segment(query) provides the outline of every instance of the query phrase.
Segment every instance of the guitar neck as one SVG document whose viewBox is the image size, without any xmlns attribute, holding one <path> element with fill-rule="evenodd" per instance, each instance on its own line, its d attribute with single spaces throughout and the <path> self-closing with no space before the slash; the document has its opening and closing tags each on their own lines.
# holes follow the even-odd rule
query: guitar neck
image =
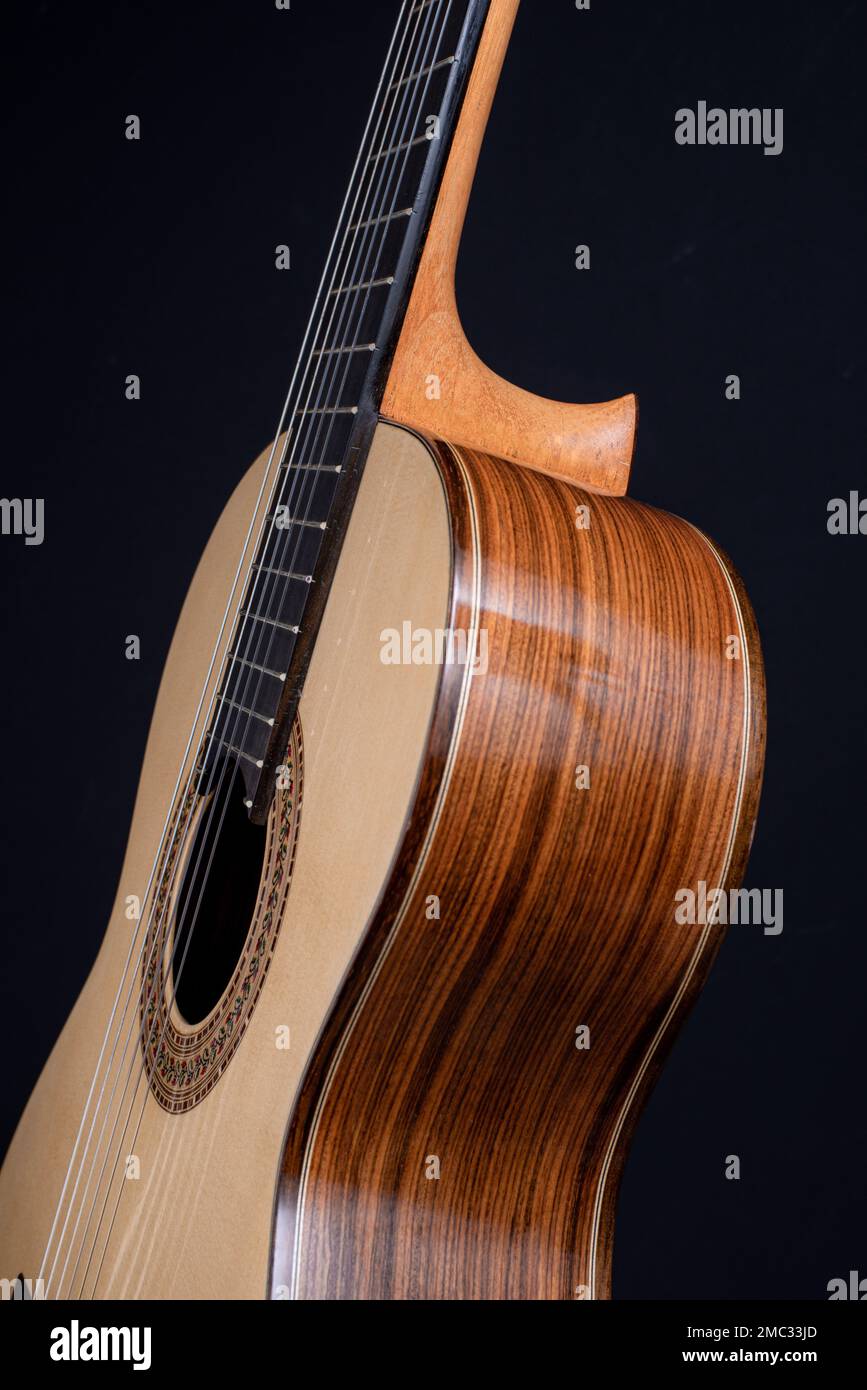
<svg viewBox="0 0 867 1390">
<path fill-rule="evenodd" d="M 488 21 L 502 30 L 505 11 L 510 31 L 518 0 L 404 0 L 391 41 L 269 461 L 270 503 L 227 654 L 208 740 L 206 769 L 219 757 L 233 756 L 241 767 L 250 819 L 262 824 L 267 817 L 275 779 L 299 700 L 403 325 L 468 86 Z"/>
</svg>

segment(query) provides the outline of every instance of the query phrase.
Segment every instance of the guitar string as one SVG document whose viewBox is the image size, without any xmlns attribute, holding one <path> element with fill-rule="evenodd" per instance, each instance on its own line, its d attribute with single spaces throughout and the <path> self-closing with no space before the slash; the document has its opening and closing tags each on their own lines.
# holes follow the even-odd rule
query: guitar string
<svg viewBox="0 0 867 1390">
<path fill-rule="evenodd" d="M 154 940 L 154 950 L 158 949 L 161 943 L 162 938 L 160 933 L 156 932 Z M 101 1143 L 102 1137 L 104 1133 L 105 1125 L 103 1123 L 103 1128 L 100 1134 L 100 1138 L 97 1147 L 97 1157 L 98 1155 L 99 1147 L 99 1143 Z M 227 741 L 232 743 L 234 736 L 230 731 Z M 91 1166 L 91 1178 L 95 1168 L 96 1158 L 95 1159 Z M 359 189 L 356 195 L 356 204 L 357 204 L 359 195 L 361 190 Z M 183 804 L 186 797 L 186 793 L 182 798 L 179 804 Z M 82 1213 L 84 1209 L 84 1205 L 82 1204 L 82 1208 L 79 1214 L 79 1221 Z M 238 643 L 237 640 L 234 644 L 236 652 L 238 649 Z M 385 143 L 384 140 L 381 147 L 385 149 Z M 117 1083 L 116 1081 L 114 1090 L 116 1090 Z M 170 844 L 174 841 L 170 839 L 169 844 Z M 123 1094 L 126 1095 L 126 1087 Z M 83 1199 L 83 1203 L 86 1199 L 86 1195 Z M 162 877 L 164 882 L 165 873 Z M 223 769 L 225 768 L 225 764 L 223 764 Z M 120 1116 L 119 1114 L 117 1118 L 119 1120 Z M 108 1158 L 108 1152 L 105 1157 Z M 97 1201 L 98 1199 L 98 1190 L 97 1192 Z M 172 838 L 177 838 L 177 831 L 176 836 Z M 61 1288 L 62 1286 L 62 1278 L 61 1280 Z M 67 1265 L 68 1263 L 68 1256 L 67 1258 Z M 311 363 L 313 360 L 311 357 Z M 113 1094 L 111 1099 L 113 1100 Z M 145 976 L 147 973 L 145 971 Z M 87 1189 L 84 1190 L 87 1192 Z M 212 769 L 213 771 L 213 764 Z M 318 337 L 318 331 L 317 334 Z M 225 738 L 225 732 L 224 735 Z"/>
<path fill-rule="evenodd" d="M 326 456 L 336 417 L 322 413 L 321 405 L 330 392 L 323 380 L 317 398 L 312 406 L 312 387 L 301 413 L 316 420 L 315 429 L 304 438 L 297 436 L 293 447 L 307 448 L 307 459 Z M 369 287 L 363 299 L 347 300 L 342 309 L 337 331 L 327 335 L 333 343 L 355 342 L 361 330 L 371 293 Z M 394 195 L 387 217 L 396 211 L 396 199 L 409 159 L 408 149 L 400 168 L 395 164 L 386 180 L 381 182 L 381 197 L 371 213 L 375 217 L 382 217 L 393 185 Z M 448 0 L 441 29 L 434 42 L 434 22 L 437 12 L 429 5 L 430 10 L 428 35 L 421 40 L 427 46 L 424 54 L 416 53 L 406 65 L 414 69 L 419 62 L 427 68 L 432 49 L 437 52 L 452 6 L 452 0 Z M 410 103 L 402 98 L 401 115 L 406 112 L 403 129 L 397 140 L 399 148 L 409 131 L 417 127 L 426 99 L 431 80 L 429 74 L 417 102 L 415 114 L 410 118 Z M 373 236 L 364 267 L 351 271 L 352 281 L 361 276 L 365 282 L 378 273 L 381 251 L 386 239 L 383 235 L 377 248 Z M 288 553 L 293 538 L 287 533 L 278 557 L 278 568 L 297 573 L 302 538 L 299 532 L 291 558 Z M 257 703 L 263 684 L 261 672 L 247 677 L 243 703 L 248 706 Z M 341 402 L 350 370 L 349 355 L 344 354 L 344 369 L 331 403 Z M 287 510 L 292 517 L 299 515 L 295 495 L 295 481 L 290 466 L 285 475 L 291 487 Z M 315 494 L 315 477 L 309 488 L 302 523 L 308 523 Z M 298 498 L 302 497 L 307 480 L 305 462 L 299 462 L 295 471 L 300 472 Z M 264 664 L 270 665 L 275 640 L 269 635 Z M 340 355 L 335 355 L 333 366 L 333 376 L 340 371 Z M 256 687 L 252 701 L 248 696 L 253 683 Z M 336 304 L 332 310 L 332 324 L 337 310 Z M 389 136 L 387 148 L 394 143 L 393 137 Z M 272 592 L 279 591 L 279 585 L 274 583 Z M 438 6 L 443 0 L 433 0 Z M 247 728 L 251 721 L 248 715 Z"/>
<path fill-rule="evenodd" d="M 391 56 L 409 0 L 403 0 L 384 71 L 373 103 L 331 245 L 322 279 L 310 314 L 301 349 L 280 418 L 235 574 L 186 747 L 183 754 L 142 903 L 147 903 L 155 875 L 163 857 L 166 839 L 177 803 L 177 798 L 206 698 L 226 627 L 235 606 L 235 597 L 264 493 L 270 478 L 274 456 L 304 360 L 304 354 L 317 321 L 317 312 L 323 299 L 329 271 L 342 232 L 346 236 L 346 212 L 356 184 L 356 177 L 366 151 L 368 134 L 377 112 L 377 105 L 384 83 Z M 94 1094 L 138 934 L 138 929 L 131 942 L 124 969 L 99 1053 L 56 1210 L 39 1273 L 40 1282 L 44 1278 L 46 1265 Z M 101 1103 L 106 1083 L 104 1079 L 97 1101 L 97 1110 Z M 141 955 L 134 965 L 134 974 L 138 973 L 141 960 Z M 87 1141 L 92 1136 L 93 1120 Z M 148 925 L 143 916 L 142 926 Z"/>
<path fill-rule="evenodd" d="M 317 435 L 319 433 L 321 433 L 321 424 L 320 427 L 319 431 L 317 431 Z M 297 515 L 297 509 L 292 508 L 294 509 L 292 510 L 296 512 Z M 345 377 L 345 372 L 344 375 Z"/>
<path fill-rule="evenodd" d="M 408 162 L 408 152 L 404 159 L 400 172 L 394 169 L 386 182 L 386 186 L 381 199 L 379 208 L 375 210 L 374 215 L 378 216 L 381 209 L 385 204 L 390 186 L 394 183 L 395 191 L 395 196 L 400 189 L 402 176 Z M 183 968 L 193 933 L 204 890 L 203 886 L 196 909 L 185 946 L 179 969 L 174 975 L 175 987 L 175 996 L 183 972 Z M 416 118 L 405 123 L 405 133 L 410 129 L 417 127 L 418 115 L 424 111 L 424 105 L 431 78 L 428 76 L 418 102 Z M 353 308 L 357 311 L 359 318 L 363 317 L 368 296 L 362 302 L 344 307 L 342 315 L 343 319 L 352 314 Z M 166 1012 L 162 1035 L 159 1043 L 153 1054 L 153 1066 L 157 1065 L 160 1054 L 160 1050 L 168 1023 L 168 1010 Z M 312 441 L 308 439 L 308 452 L 315 452 L 317 448 L 317 441 L 322 429 L 322 417 L 320 416 L 318 426 Z M 109 1231 L 109 1237 L 113 1226 L 118 1207 L 124 1191 L 123 1181 L 121 1181 L 115 1203 L 115 1210 L 112 1216 Z M 148 1068 L 147 1053 L 150 1047 L 150 1037 L 142 1050 L 143 1054 L 139 1075 L 141 1076 Z M 133 1146 L 136 1141 L 144 1111 L 143 1107 L 147 1099 L 147 1090 L 144 1096 L 143 1105 L 133 1138 Z M 349 371 L 345 367 L 339 389 L 335 399 L 342 399 L 342 392 Z M 109 1185 L 103 1205 L 103 1209 L 97 1227 L 97 1231 L 101 1225 L 105 1210 L 111 1194 Z M 357 272 L 353 269 L 352 280 L 357 279 L 359 274 L 367 279 L 372 272 L 364 269 Z M 343 342 L 347 336 L 345 330 L 341 328 L 332 340 L 336 342 Z M 128 1117 L 124 1127 L 124 1135 L 126 1131 L 126 1126 L 131 1118 L 135 1103 L 135 1091 L 134 1091 Z M 372 247 L 372 255 L 374 264 L 378 259 L 381 252 L 381 244 L 379 248 Z M 394 143 L 393 137 L 389 137 L 388 141 L 383 142 L 383 149 L 390 148 Z M 415 71 L 419 60 L 407 61 L 407 66 Z M 428 68 L 429 50 L 422 60 L 424 71 Z M 212 865 L 215 848 L 212 848 L 208 866 L 208 874 Z M 251 701 L 246 693 L 243 699 L 244 704 L 256 703 L 256 698 Z M 101 1259 L 94 1284 L 94 1293 L 99 1277 L 99 1271 L 103 1265 Z M 320 401 L 323 394 L 328 394 L 323 382 L 320 388 Z M 446 10 L 446 21 L 451 9 L 452 0 L 449 0 Z M 348 336 L 351 341 L 355 341 L 354 331 L 350 331 Z M 298 509 L 293 505 L 290 509 L 293 515 L 297 515 Z M 107 1250 L 107 1240 L 103 1247 L 103 1261 Z M 122 1138 L 121 1147 L 118 1153 L 119 1160 L 123 1149 L 123 1136 Z M 225 812 L 225 805 L 220 818 L 221 825 Z M 86 1268 L 82 1289 L 86 1283 L 87 1273 Z M 330 427 L 326 434 L 326 445 L 330 434 Z M 396 85 L 400 88 L 403 84 L 403 79 Z M 392 211 L 396 206 L 396 200 L 392 204 Z M 302 489 L 306 478 L 302 478 Z M 95 1247 L 91 1254 L 91 1260 L 95 1252 Z M 433 26 L 431 26 L 431 37 L 433 32 Z M 445 19 L 442 26 L 445 30 Z M 294 569 L 294 563 L 289 567 Z M 309 514 L 309 502 L 307 512 Z M 331 315 L 333 321 L 334 313 Z M 406 102 L 401 103 L 406 106 Z M 150 1081 L 148 1079 L 148 1088 Z"/>
<path fill-rule="evenodd" d="M 196 906 L 196 910 L 193 915 L 192 922 L 184 948 L 183 958 L 181 964 L 183 966 L 192 937 L 195 923 L 205 889 L 205 884 L 203 884 L 199 896 L 199 900 Z M 159 1018 L 155 1017 L 146 1043 L 143 1048 L 142 1069 L 146 1068 L 148 1064 L 148 1053 L 150 1050 L 150 1045 L 153 1032 L 159 1022 Z M 387 181 L 383 195 L 380 200 L 380 207 L 372 209 L 373 216 L 377 216 L 381 210 L 385 205 L 389 188 L 394 181 L 395 177 L 395 172 L 393 171 Z M 168 1024 L 168 1012 L 166 1012 L 162 1033 L 155 1052 L 153 1055 L 153 1065 L 156 1066 L 160 1055 L 160 1051 Z M 127 1080 L 121 1100 L 121 1104 L 128 1089 L 129 1083 L 132 1079 L 132 1071 L 135 1066 L 135 1059 L 138 1054 L 137 1047 L 134 1052 L 130 1073 L 128 1075 Z M 132 1117 L 132 1114 L 135 1107 L 135 1087 L 132 1094 L 132 1101 L 122 1134 L 122 1139 L 126 1131 L 126 1127 Z M 380 152 L 390 147 L 394 144 L 395 136 L 389 135 L 383 139 Z M 405 64 L 406 68 L 413 69 L 417 66 L 418 59 L 407 53 Z M 242 703 L 245 705 L 255 704 L 258 693 L 257 689 L 256 696 L 251 700 L 249 694 L 245 692 L 241 699 Z M 353 269 L 352 274 L 352 279 L 356 279 L 360 275 L 366 278 L 368 274 L 367 269 Z M 320 385 L 320 400 L 329 395 L 327 384 L 324 380 Z M 348 372 L 346 368 L 344 368 L 340 389 L 335 399 L 340 399 L 342 395 L 342 390 L 344 386 Z M 352 313 L 353 309 L 353 304 L 348 306 L 344 305 L 341 311 L 341 318 L 345 319 L 347 315 Z M 155 937 L 154 948 L 155 955 L 157 954 L 164 938 L 159 935 Z M 208 871 L 209 873 L 216 847 L 216 839 L 212 843 L 212 847 L 209 859 Z M 428 84 L 425 84 L 425 88 L 421 95 L 419 103 L 418 110 L 422 110 Z M 342 329 L 335 335 L 333 335 L 333 341 L 343 342 L 344 333 Z M 406 100 L 406 92 L 400 102 L 401 112 L 410 104 Z M 405 125 L 405 131 L 414 123 L 408 113 Z M 236 734 L 230 734 L 228 740 L 231 743 L 243 741 L 236 738 Z M 176 973 L 175 993 L 180 982 L 181 970 Z M 103 1206 L 103 1213 L 111 1194 L 109 1186 Z M 221 826 L 226 812 L 226 808 L 224 804 L 220 817 L 220 824 Z M 147 1007 L 146 1007 L 143 1022 L 143 1026 L 147 1029 Z M 105 1159 L 103 1165 L 103 1172 L 107 1163 L 110 1149 L 106 1153 Z M 224 764 L 220 780 L 221 785 L 225 774 L 226 768 Z M 121 1184 L 118 1194 L 118 1202 L 123 1191 L 123 1185 Z M 292 513 L 297 515 L 297 508 L 293 505 L 291 508 Z M 365 302 L 362 302 L 360 306 L 361 314 L 364 310 Z M 376 248 L 373 247 L 368 250 L 372 250 L 374 257 L 376 256 Z M 311 394 L 308 394 L 308 398 L 306 410 L 311 398 L 312 388 L 311 389 Z M 365 237 L 362 242 L 363 246 L 370 239 Z M 332 322 L 336 311 L 336 307 L 332 311 Z M 302 475 L 302 488 L 305 481 L 306 483 L 306 478 Z M 210 787 L 205 790 L 205 795 L 209 795 Z M 115 1123 L 115 1129 L 120 1118 L 119 1114 Z M 332 379 L 336 373 L 333 369 L 331 374 Z M 211 819 L 213 815 L 213 806 L 212 804 L 211 815 Z M 422 60 L 426 66 L 426 58 Z M 95 1252 L 91 1251 L 91 1259 Z M 156 992 L 156 986 L 151 996 Z M 397 186 L 399 189 L 399 176 Z M 297 436 L 296 442 L 301 437 Z M 174 949 L 177 950 L 177 942 Z M 97 1187 L 97 1201 L 98 1199 L 98 1189 Z M 309 514 L 309 503 L 307 510 Z M 123 1146 L 121 1142 L 121 1153 Z M 355 264 L 358 265 L 358 258 Z M 138 1126 L 135 1132 L 138 1133 Z M 120 1151 L 117 1157 L 120 1158 Z M 101 1224 L 101 1217 L 98 1226 Z M 402 86 L 402 82 L 397 85 Z M 212 767 L 212 777 L 213 775 L 213 765 Z M 268 657 L 264 658 L 267 662 Z M 332 336 L 327 334 L 326 337 Z M 188 868 L 187 872 L 191 872 Z M 155 983 L 159 984 L 159 980 Z M 405 159 L 404 168 L 406 163 Z"/>
</svg>

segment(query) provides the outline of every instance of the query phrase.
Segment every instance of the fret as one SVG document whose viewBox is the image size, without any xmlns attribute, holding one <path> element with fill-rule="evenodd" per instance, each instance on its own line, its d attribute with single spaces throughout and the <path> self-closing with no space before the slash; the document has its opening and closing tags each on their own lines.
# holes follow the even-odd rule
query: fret
<svg viewBox="0 0 867 1390">
<path fill-rule="evenodd" d="M 227 658 L 230 662 L 242 665 L 281 682 L 285 682 L 286 678 L 286 672 L 279 672 L 245 658 L 238 656 L 231 652 Z"/>
<path fill-rule="evenodd" d="M 430 135 L 426 134 L 421 136 L 394 146 L 369 157 L 369 162 L 374 163 L 378 161 L 389 157 L 397 153 L 411 149 L 418 146 L 430 143 L 434 137 Z"/>
<path fill-rule="evenodd" d="M 273 618 L 268 617 L 257 613 L 253 613 L 248 610 L 240 610 L 240 616 L 245 620 L 255 621 L 263 623 L 275 628 L 297 635 L 300 631 L 299 625 L 288 624 Z"/>
<path fill-rule="evenodd" d="M 331 473 L 338 474 L 343 471 L 341 465 L 319 464 L 301 464 L 288 460 L 281 463 L 278 467 L 278 472 L 297 473 L 307 472 L 320 473 Z"/>
<path fill-rule="evenodd" d="M 308 584 L 313 584 L 313 576 L 300 574 L 288 570 L 271 567 L 258 563 L 253 563 L 252 569 L 259 572 L 281 577 L 302 582 Z"/>
<path fill-rule="evenodd" d="M 270 727 L 269 721 L 276 713 L 283 691 L 283 682 L 277 676 L 269 674 L 263 664 L 244 659 L 243 664 L 234 663 L 229 667 L 217 698 L 223 704 L 230 704 L 256 715 L 261 724 Z M 246 744 L 249 740 L 238 740 Z"/>
<path fill-rule="evenodd" d="M 329 291 L 329 296 L 335 296 L 386 286 L 391 286 L 394 282 L 394 275 L 353 284 L 336 288 Z"/>
<path fill-rule="evenodd" d="M 328 528 L 328 516 L 338 482 L 338 475 L 332 471 L 314 471 L 294 476 L 292 470 L 287 470 L 283 476 L 283 486 L 280 494 L 275 500 L 274 510 L 265 519 L 273 522 L 274 530 L 278 532 L 290 531 L 295 527 L 323 532 Z M 312 567 L 305 562 L 300 564 L 296 558 L 292 562 L 291 568 L 301 574 L 312 573 Z M 260 563 L 273 564 L 272 558 L 259 555 L 257 559 Z"/>
<path fill-rule="evenodd" d="M 415 4 L 410 10 L 409 12 L 410 18 L 414 15 L 422 12 L 432 4 L 439 3 L 439 0 L 420 0 L 420 3 Z"/>
<path fill-rule="evenodd" d="M 310 585 L 305 578 L 279 580 L 264 574 L 261 580 L 255 579 L 245 600 L 245 611 L 252 616 L 277 622 L 290 632 L 296 632 L 310 593 Z M 281 557 L 277 555 L 273 569 L 282 569 L 286 566 L 280 563 Z"/>
<path fill-rule="evenodd" d="M 218 706 L 213 725 L 213 731 L 215 736 L 239 749 L 253 760 L 264 757 L 272 734 L 273 725 L 268 725 L 264 718 L 253 720 L 253 709 L 240 712 L 234 710 L 232 698 L 224 699 L 222 690 L 217 699 Z M 251 701 L 242 697 L 233 703 L 251 705 Z M 271 712 L 276 715 L 276 703 Z"/>
<path fill-rule="evenodd" d="M 294 526 L 323 531 L 327 529 L 327 523 L 323 521 L 310 519 L 287 518 L 279 519 L 276 513 L 269 513 L 265 520 L 274 522 L 274 529 L 279 532 L 290 531 Z"/>
<path fill-rule="evenodd" d="M 390 222 L 397 219 L 407 217 L 411 217 L 413 213 L 413 207 L 407 207 L 393 213 L 381 216 L 354 224 L 350 224 L 349 231 L 355 231 Z"/>
<path fill-rule="evenodd" d="M 297 636 L 285 631 L 250 621 L 240 630 L 235 643 L 238 652 L 243 654 L 243 661 L 255 669 L 259 666 L 281 672 L 288 671 Z M 239 666 L 234 669 L 235 693 L 240 689 L 248 689 L 253 682 L 266 681 L 274 682 L 271 692 L 274 710 L 279 699 L 283 682 L 279 679 L 256 672 L 255 677 L 248 668 Z M 266 708 L 264 699 L 257 698 L 254 703 L 261 708 Z"/>
<path fill-rule="evenodd" d="M 239 703 L 220 693 L 217 697 L 218 702 L 259 720 L 272 728 L 274 724 L 274 719 L 263 715 L 258 712 Z"/>
<path fill-rule="evenodd" d="M 249 762 L 254 766 L 260 769 L 264 766 L 263 760 L 254 758 L 243 750 L 225 740 L 219 738 L 213 734 L 209 734 L 208 737 L 214 743 L 224 748 Z"/>
<path fill-rule="evenodd" d="M 268 529 L 257 557 L 258 563 L 279 568 L 290 567 L 300 573 L 313 575 L 325 535 L 321 526 L 317 525 L 313 527 L 300 527 L 284 530 L 273 526 Z M 271 663 L 283 669 L 282 662 Z"/>
<path fill-rule="evenodd" d="M 393 83 L 389 88 L 389 92 L 395 91 L 404 85 L 418 80 L 423 77 L 428 76 L 439 70 L 451 65 L 457 60 L 457 55 L 452 55 L 443 59 Z"/>
<path fill-rule="evenodd" d="M 338 334 L 336 329 L 329 334 L 329 342 L 357 342 L 376 341 L 381 350 L 383 343 L 383 319 L 393 287 L 387 284 L 367 288 L 368 283 L 381 279 L 392 279 L 391 271 L 398 266 L 407 232 L 407 221 L 398 221 L 365 235 L 370 237 L 370 258 L 367 265 L 362 264 L 357 272 L 348 266 L 335 283 L 340 292 L 327 301 L 326 313 L 332 313 L 344 315 L 345 331 Z M 340 402 L 357 402 L 361 399 L 364 386 L 363 379 L 358 380 L 362 373 L 366 376 L 369 360 L 363 353 L 350 359 L 351 384 L 348 380 L 342 390 Z M 412 158 L 421 159 L 423 155 L 416 153 Z M 393 166 L 378 166 L 384 169 Z"/>
<path fill-rule="evenodd" d="M 357 417 L 349 414 L 304 417 L 296 413 L 293 417 L 292 439 L 283 452 L 275 474 L 281 487 L 284 475 L 297 473 L 296 487 L 306 496 L 309 489 L 307 478 L 317 479 L 326 474 L 332 487 L 336 485 L 338 470 L 344 471 L 344 458 Z M 365 354 L 336 359 L 348 377 L 368 372 L 370 359 Z M 347 396 L 357 398 L 362 385 L 358 383 L 358 392 L 347 382 Z M 306 508 L 292 508 L 303 513 Z M 317 516 L 324 517 L 325 512 L 318 512 Z M 285 500 L 285 494 L 278 500 Z"/>
<path fill-rule="evenodd" d="M 290 529 L 293 519 L 306 522 L 321 530 L 328 516 L 338 485 L 338 475 L 332 470 L 307 470 L 294 477 L 292 468 L 284 472 L 280 494 L 275 497 L 274 511 L 276 529 Z M 296 571 L 304 573 L 312 572 L 312 567 L 293 561 L 291 567 Z M 257 556 L 261 562 L 265 557 Z"/>
<path fill-rule="evenodd" d="M 350 354 L 361 352 L 371 352 L 375 351 L 377 346 L 375 342 L 367 342 L 331 348 L 315 350 L 311 355 L 314 357 L 323 357 Z"/>
<path fill-rule="evenodd" d="M 334 406 L 330 407 L 319 407 L 296 410 L 295 415 L 298 416 L 321 415 L 356 415 L 358 412 L 358 406 L 341 407 Z"/>
</svg>

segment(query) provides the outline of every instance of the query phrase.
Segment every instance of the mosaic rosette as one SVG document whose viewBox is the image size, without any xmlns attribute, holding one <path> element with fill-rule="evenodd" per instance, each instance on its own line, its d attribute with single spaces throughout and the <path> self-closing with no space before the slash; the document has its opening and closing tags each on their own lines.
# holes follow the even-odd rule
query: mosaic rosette
<svg viewBox="0 0 867 1390">
<path fill-rule="evenodd" d="M 260 994 L 274 950 L 291 881 L 300 819 L 303 773 L 303 753 L 300 720 L 296 717 L 284 763 L 286 787 L 278 788 L 269 818 L 263 869 L 255 912 L 233 977 L 210 1016 L 193 1029 L 182 1028 L 176 1011 L 171 1008 L 173 993 L 169 967 L 171 948 L 172 904 L 179 876 L 175 874 L 178 856 L 183 849 L 197 797 L 192 791 L 176 810 L 158 880 L 160 884 L 143 956 L 142 1030 L 141 1039 L 151 1089 L 162 1107 L 174 1113 L 189 1110 L 209 1094 L 227 1067 L 240 1042 Z"/>
</svg>

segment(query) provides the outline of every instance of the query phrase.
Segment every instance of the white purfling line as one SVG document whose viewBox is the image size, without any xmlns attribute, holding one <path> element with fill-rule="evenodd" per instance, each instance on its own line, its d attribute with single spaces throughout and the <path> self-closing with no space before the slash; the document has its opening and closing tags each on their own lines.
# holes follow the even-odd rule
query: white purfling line
<svg viewBox="0 0 867 1390">
<path fill-rule="evenodd" d="M 604 1157 L 595 1203 L 591 1230 L 590 1299 L 596 1299 L 597 1248 L 606 1181 L 617 1144 L 625 1121 L 643 1077 L 665 1033 L 702 956 L 713 923 L 707 923 L 697 944 L 684 977 L 651 1043 L 625 1100 Z M 738 623 L 744 659 L 744 703 L 742 755 L 733 815 L 720 883 L 726 884 L 739 825 L 750 751 L 751 710 L 750 660 L 745 626 L 740 602 L 727 567 L 713 543 L 697 528 L 686 522 L 709 548 L 722 572 L 731 596 Z"/>
<path fill-rule="evenodd" d="M 363 991 L 356 1004 L 327 1073 L 317 1104 L 311 1128 L 305 1145 L 297 1199 L 289 1298 L 297 1299 L 301 1247 L 303 1239 L 303 1216 L 310 1162 L 315 1144 L 320 1120 L 336 1072 L 358 1019 L 402 925 L 425 866 L 431 845 L 439 825 L 453 773 L 467 708 L 472 677 L 472 666 L 466 662 L 458 708 L 442 779 L 416 867 L 390 931 Z M 481 570 L 477 514 L 471 482 L 459 454 L 454 450 L 449 451 L 458 465 L 465 484 L 470 511 L 473 561 L 472 614 L 471 630 L 477 629 L 480 608 Z"/>
</svg>

